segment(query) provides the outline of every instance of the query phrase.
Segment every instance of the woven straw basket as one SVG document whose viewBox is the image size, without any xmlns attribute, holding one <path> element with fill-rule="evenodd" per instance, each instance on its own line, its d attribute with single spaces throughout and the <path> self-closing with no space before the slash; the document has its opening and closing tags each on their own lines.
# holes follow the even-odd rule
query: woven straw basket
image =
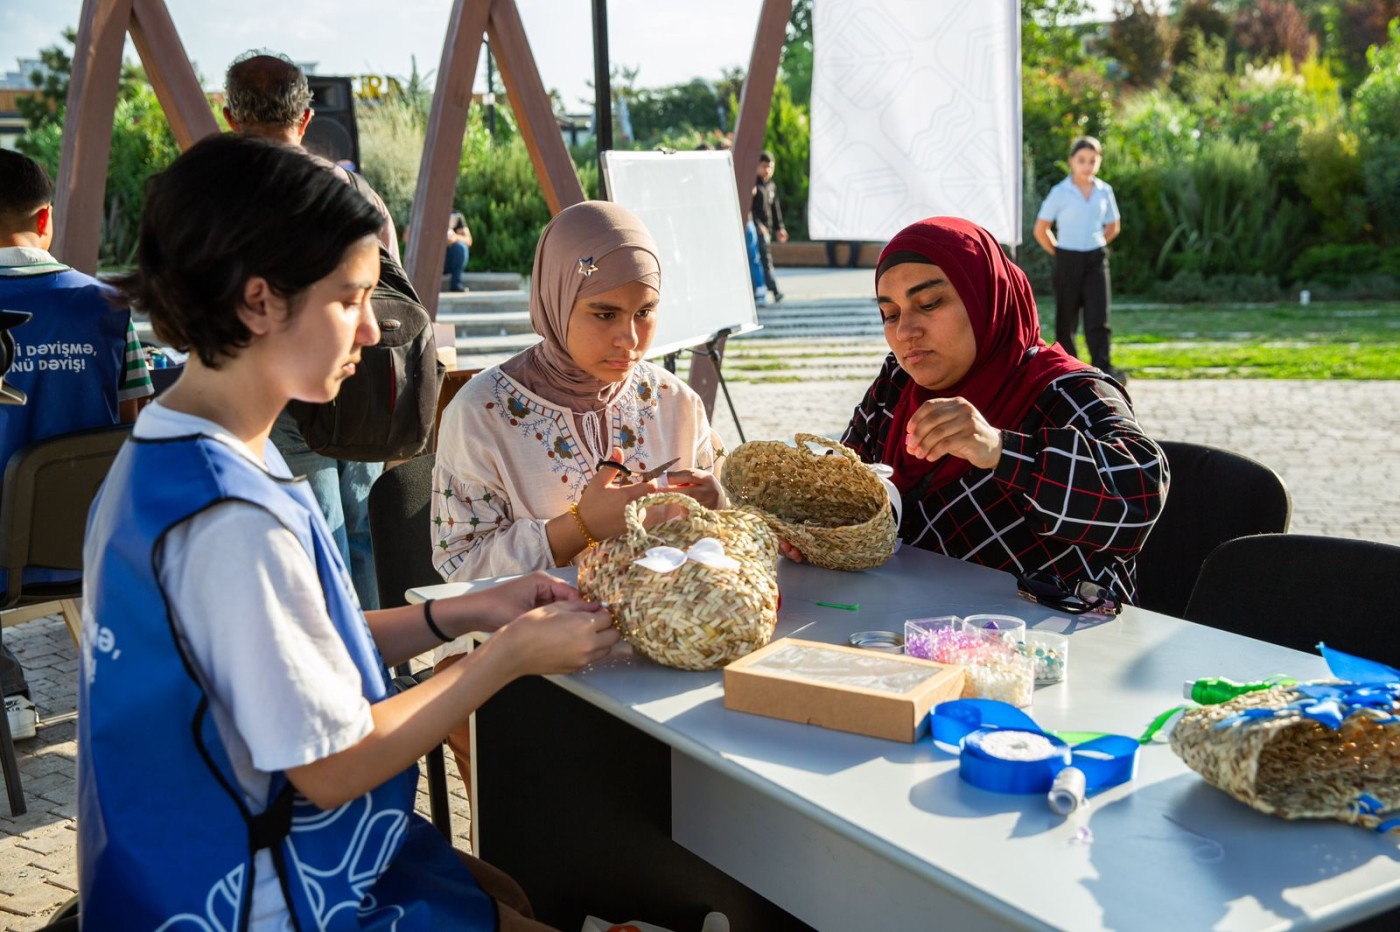
<svg viewBox="0 0 1400 932">
<path fill-rule="evenodd" d="M 662 492 L 645 496 L 628 504 L 625 516 L 628 532 L 586 551 L 579 564 L 578 587 L 584 598 L 608 603 L 621 634 L 638 650 L 658 663 L 687 670 L 714 670 L 769 643 L 775 627 L 778 592 L 776 576 L 777 539 L 759 518 L 736 510 L 709 510 L 686 495 Z M 634 563 L 651 548 L 664 546 L 687 550 L 706 536 L 721 541 L 725 554 L 739 562 L 739 569 L 721 569 L 690 561 L 665 574 Z M 649 531 L 642 525 L 646 508 L 658 505 L 681 505 L 687 515 L 660 523 Z"/>
<path fill-rule="evenodd" d="M 1329 818 L 1374 829 L 1400 808 L 1400 721 L 1379 722 L 1386 715 L 1365 710 L 1353 711 L 1336 730 L 1299 715 L 1253 719 L 1218 728 L 1216 724 L 1246 709 L 1283 708 L 1301 696 L 1295 689 L 1280 686 L 1186 712 L 1171 734 L 1171 748 L 1208 782 L 1257 810 L 1290 819 Z M 1363 794 L 1374 798 L 1379 807 L 1359 806 Z"/>
<path fill-rule="evenodd" d="M 887 490 L 873 472 L 848 448 L 838 442 L 811 434 L 797 433 L 795 447 L 779 441 L 754 441 L 740 445 L 727 460 L 720 478 L 733 505 L 758 512 L 781 538 L 796 546 L 810 562 L 828 569 L 859 570 L 879 566 L 893 554 L 897 531 Z M 818 454 L 807 445 L 810 441 L 841 455 Z"/>
</svg>

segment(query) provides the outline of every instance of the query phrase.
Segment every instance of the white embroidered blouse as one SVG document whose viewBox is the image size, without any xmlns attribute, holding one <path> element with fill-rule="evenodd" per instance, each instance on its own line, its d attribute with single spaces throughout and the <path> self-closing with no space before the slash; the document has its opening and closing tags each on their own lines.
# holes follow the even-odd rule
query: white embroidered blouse
<svg viewBox="0 0 1400 932">
<path fill-rule="evenodd" d="M 468 381 L 443 412 L 434 473 L 431 527 L 434 564 L 446 581 L 463 581 L 553 568 L 554 560 L 544 527 L 547 521 L 566 512 L 614 446 L 623 448 L 625 465 L 639 472 L 678 457 L 674 469 L 713 470 L 724 446 L 709 424 L 701 399 L 672 373 L 645 361 L 635 367 L 628 383 L 607 408 L 595 414 L 578 415 L 530 393 L 494 366 Z"/>
</svg>

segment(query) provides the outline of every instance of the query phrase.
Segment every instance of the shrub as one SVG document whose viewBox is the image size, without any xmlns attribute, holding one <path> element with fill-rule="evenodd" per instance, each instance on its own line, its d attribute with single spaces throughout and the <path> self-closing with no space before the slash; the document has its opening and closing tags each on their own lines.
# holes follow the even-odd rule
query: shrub
<svg viewBox="0 0 1400 932">
<path fill-rule="evenodd" d="M 1329 243 L 1310 247 L 1302 252 L 1290 266 L 1289 277 L 1296 281 L 1319 282 L 1333 289 L 1343 288 L 1351 278 L 1371 274 L 1400 276 L 1400 247 L 1384 248 L 1371 243 L 1353 244 Z"/>
<path fill-rule="evenodd" d="M 1359 152 L 1365 194 L 1376 231 L 1387 241 L 1400 241 L 1400 140 L 1396 136 L 1396 127 L 1400 127 L 1400 17 L 1390 23 L 1388 44 L 1371 48 L 1368 54 L 1371 71 L 1354 93 L 1351 116 L 1359 138 Z"/>
<path fill-rule="evenodd" d="M 764 148 L 772 152 L 776 162 L 774 176 L 785 225 L 792 240 L 808 239 L 807 218 L 810 154 L 810 127 L 807 111 L 793 103 L 791 91 L 780 78 L 775 85 L 772 102 L 766 127 Z"/>
<path fill-rule="evenodd" d="M 1215 274 L 1260 272 L 1276 276 L 1283 274 L 1308 223 L 1307 211 L 1298 204 L 1279 199 L 1274 182 L 1259 157 L 1258 144 L 1221 139 L 1208 140 L 1197 157 L 1184 164 L 1167 169 L 1162 190 L 1162 203 L 1172 229 L 1157 256 L 1158 275 L 1192 269 L 1208 277 Z"/>
<path fill-rule="evenodd" d="M 383 199 L 401 235 L 405 233 L 410 217 L 425 139 L 425 126 L 413 108 L 404 102 L 387 99 L 376 105 L 357 107 L 357 121 L 361 145 L 361 172 Z"/>
<path fill-rule="evenodd" d="M 1300 139 L 1300 151 L 1303 163 L 1309 168 L 1298 176 L 1299 188 L 1319 217 L 1323 236 L 1336 241 L 1353 241 L 1363 236 L 1367 226 L 1367 206 L 1362 168 L 1356 136 L 1338 122 L 1328 122 L 1307 130 Z"/>
<path fill-rule="evenodd" d="M 1207 277 L 1194 270 L 1179 273 L 1169 281 L 1156 283 L 1149 293 L 1154 299 L 1169 303 L 1265 303 L 1279 301 L 1286 295 L 1273 277 L 1261 273 L 1247 274 L 1223 274 Z"/>
<path fill-rule="evenodd" d="M 1322 281 L 1300 282 L 1298 287 L 1310 289 L 1313 300 L 1330 301 L 1336 300 L 1355 301 L 1389 301 L 1400 300 L 1400 276 L 1381 273 L 1369 273 L 1351 277 L 1341 286 L 1334 286 Z"/>
</svg>

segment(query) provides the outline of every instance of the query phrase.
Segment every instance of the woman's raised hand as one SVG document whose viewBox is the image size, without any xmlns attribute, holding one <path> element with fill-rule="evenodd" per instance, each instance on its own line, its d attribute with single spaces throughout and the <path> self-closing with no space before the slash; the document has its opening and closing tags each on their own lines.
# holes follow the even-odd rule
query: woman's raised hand
<svg viewBox="0 0 1400 932">
<path fill-rule="evenodd" d="M 964 398 L 931 398 L 918 407 L 906 425 L 905 442 L 909 454 L 930 461 L 935 461 L 945 455 L 956 456 L 979 468 L 995 468 L 1003 451 L 1001 432 L 988 423 L 979 410 Z"/>
<path fill-rule="evenodd" d="M 596 540 L 601 541 L 620 536 L 626 531 L 625 514 L 626 506 L 632 501 L 657 490 L 656 482 L 625 483 L 625 472 L 601 466 L 594 477 L 586 484 L 578 502 L 578 512 L 589 531 Z M 613 448 L 609 458 L 615 462 L 622 462 L 624 454 L 621 448 Z"/>
</svg>

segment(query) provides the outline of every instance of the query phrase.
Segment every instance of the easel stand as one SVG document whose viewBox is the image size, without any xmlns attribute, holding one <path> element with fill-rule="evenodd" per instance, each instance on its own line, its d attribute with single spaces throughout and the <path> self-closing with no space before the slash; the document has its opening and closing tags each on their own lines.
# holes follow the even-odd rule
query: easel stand
<svg viewBox="0 0 1400 932">
<path fill-rule="evenodd" d="M 725 379 L 722 373 L 722 351 L 724 342 L 732 331 L 726 328 L 705 344 L 703 348 L 697 347 L 692 348 L 691 353 L 709 359 L 719 386 L 722 391 L 739 435 L 740 443 L 746 442 L 742 426 Z"/>
</svg>

